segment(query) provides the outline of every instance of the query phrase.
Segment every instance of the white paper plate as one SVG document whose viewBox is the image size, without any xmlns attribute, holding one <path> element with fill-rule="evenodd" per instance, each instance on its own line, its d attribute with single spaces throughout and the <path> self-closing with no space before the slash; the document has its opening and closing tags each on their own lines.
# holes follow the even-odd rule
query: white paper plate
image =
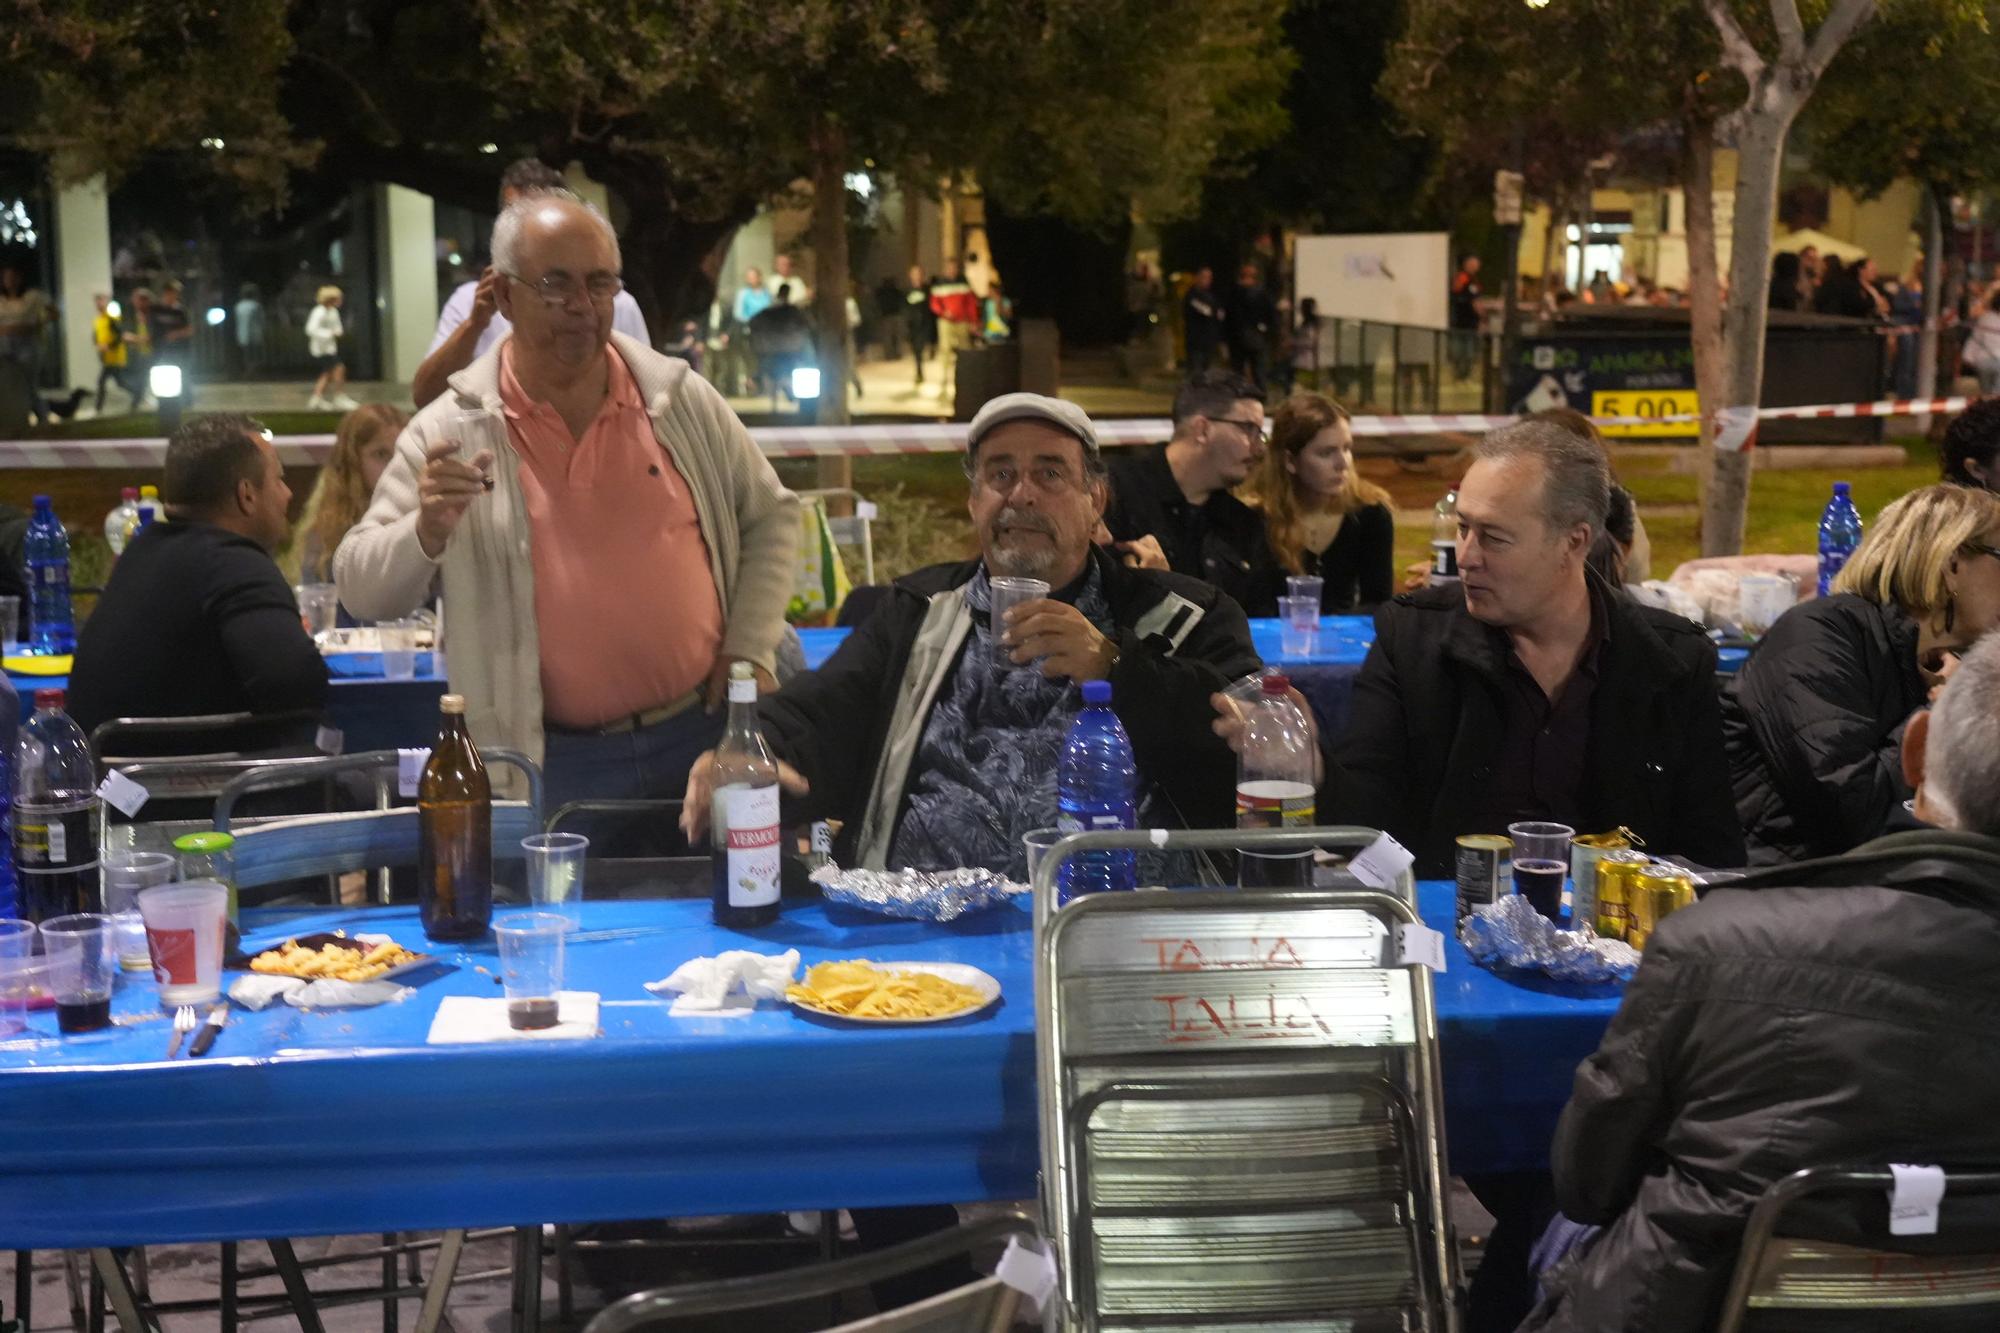
<svg viewBox="0 0 2000 1333">
<path fill-rule="evenodd" d="M 860 1016 L 831 1012 L 792 999 L 787 1002 L 801 1012 L 842 1022 L 870 1025 L 912 1025 L 955 1021 L 983 1012 L 1001 997 L 1001 987 L 997 980 L 982 970 L 969 965 L 946 962 L 887 960 L 852 960 L 867 961 L 878 970 L 929 973 L 954 983 L 971 987 L 981 993 L 982 1001 L 970 1008 L 943 1015 L 916 1017 L 892 1017 Z"/>
</svg>

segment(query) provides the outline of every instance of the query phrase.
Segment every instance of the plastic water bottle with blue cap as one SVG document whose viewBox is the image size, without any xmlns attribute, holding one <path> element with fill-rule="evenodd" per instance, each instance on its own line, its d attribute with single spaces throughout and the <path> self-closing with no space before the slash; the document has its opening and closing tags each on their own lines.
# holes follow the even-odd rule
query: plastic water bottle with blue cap
<svg viewBox="0 0 2000 1333">
<path fill-rule="evenodd" d="M 1137 828 L 1137 772 L 1129 739 L 1111 704 L 1112 691 L 1109 681 L 1093 680 L 1082 683 L 1083 708 L 1071 724 L 1060 756 L 1058 773 L 1059 829 L 1067 833 Z M 1131 848 L 1112 851 L 1094 851 L 1070 857 L 1061 865 L 1058 901 L 1064 904 L 1081 894 L 1136 888 L 1136 854 Z"/>
<path fill-rule="evenodd" d="M 1834 482 L 1832 498 L 1824 510 L 1818 529 L 1818 594 L 1823 597 L 1829 595 L 1830 585 L 1861 542 L 1863 531 L 1862 521 L 1850 497 L 1850 486 L 1847 481 Z"/>
<path fill-rule="evenodd" d="M 49 495 L 34 496 L 34 512 L 25 534 L 26 561 L 30 585 L 32 625 L 30 641 L 32 652 L 38 655 L 58 655 L 74 653 L 75 643 L 70 584 L 70 549 L 66 532 L 53 510 Z"/>
</svg>

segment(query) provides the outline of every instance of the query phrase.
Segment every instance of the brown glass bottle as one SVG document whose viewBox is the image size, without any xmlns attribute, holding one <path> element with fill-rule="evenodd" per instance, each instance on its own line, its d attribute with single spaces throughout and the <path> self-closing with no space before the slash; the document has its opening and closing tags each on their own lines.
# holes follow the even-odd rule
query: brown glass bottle
<svg viewBox="0 0 2000 1333">
<path fill-rule="evenodd" d="M 483 938 L 489 929 L 492 900 L 491 786 L 485 767 L 466 727 L 463 696 L 448 694 L 441 699 L 441 730 L 420 778 L 418 793 L 419 826 L 419 904 L 425 935 L 434 940 L 447 941 Z"/>
</svg>

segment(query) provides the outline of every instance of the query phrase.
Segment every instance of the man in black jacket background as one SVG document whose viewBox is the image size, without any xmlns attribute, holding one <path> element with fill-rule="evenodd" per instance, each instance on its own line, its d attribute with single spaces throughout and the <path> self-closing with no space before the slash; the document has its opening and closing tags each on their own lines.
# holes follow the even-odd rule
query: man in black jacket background
<svg viewBox="0 0 2000 1333">
<path fill-rule="evenodd" d="M 1017 392 L 982 407 L 968 430 L 969 507 L 982 546 L 981 560 L 928 567 L 904 578 L 819 670 L 796 678 L 762 704 L 761 719 L 789 793 L 803 799 L 809 817 L 844 821 L 836 858 L 844 865 L 934 868 L 975 864 L 1022 873 L 1025 857 L 1019 834 L 1055 823 L 1055 760 L 1084 680 L 1108 679 L 1140 773 L 1143 824 L 1228 826 L 1233 820 L 1234 759 L 1206 723 L 1209 694 L 1260 665 L 1241 608 L 1210 586 L 1172 573 L 1125 567 L 1097 551 L 1090 541 L 1106 499 L 1094 427 L 1080 409 L 1059 400 Z M 1005 631 L 1015 669 L 999 667 L 986 614 L 988 573 L 1044 578 L 1052 596 L 1013 608 Z M 706 827 L 710 757 L 704 754 L 691 771 L 683 820 L 694 838 Z"/>
<path fill-rule="evenodd" d="M 1584 833 L 1629 826 L 1657 854 L 1679 854 L 1711 867 L 1739 866 L 1745 858 L 1721 743 L 1714 648 L 1700 627 L 1669 613 L 1639 606 L 1588 575 L 1584 561 L 1607 513 L 1610 482 L 1601 452 L 1560 427 L 1530 420 L 1487 435 L 1460 487 L 1458 555 L 1463 584 L 1400 596 L 1377 613 L 1377 636 L 1356 682 L 1347 732 L 1332 749 L 1321 807 L 1324 819 L 1386 829 L 1411 849 L 1422 877 L 1450 877 L 1458 835 L 1496 833 L 1517 820 L 1555 820 Z"/>
<path fill-rule="evenodd" d="M 121 555 L 95 608 L 79 633 L 67 709 L 87 734 L 100 723 L 118 717 L 176 717 L 237 712 L 273 714 L 322 708 L 329 685 L 325 663 L 304 628 L 293 592 L 270 553 L 286 539 L 290 491 L 269 436 L 258 422 L 233 413 L 189 417 L 168 441 L 162 492 L 167 518 L 138 532 Z M 272 735 L 271 745 L 314 742 L 316 725 L 302 724 L 298 735 Z"/>
<path fill-rule="evenodd" d="M 1653 1333 L 1689 1333 L 1714 1327 L 1750 1209 L 1764 1189 L 1799 1168 L 1910 1162 L 1985 1169 L 2000 1156 L 2000 973 L 1992 963 L 2000 953 L 2000 636 L 1990 634 L 1966 655 L 1929 713 L 1919 713 L 1904 731 L 1902 755 L 1918 818 L 1936 828 L 1889 834 L 1839 856 L 1776 868 L 1709 893 L 1659 926 L 1598 1050 L 1580 1067 L 1551 1152 L 1558 1199 L 1567 1218 L 1605 1228 L 1546 1274 L 1549 1297 L 1523 1330 L 1647 1329 Z M 2000 1243 L 2000 1206 L 1991 1199 L 1945 1197 L 1938 1237 L 1907 1237 L 1897 1245 L 1921 1254 L 1938 1243 L 1956 1253 Z M 1881 1197 L 1815 1210 L 1808 1235 L 1851 1244 L 1880 1244 L 1886 1201 Z M 1958 1313 L 1926 1308 L 1920 1326 L 1931 1333 L 1994 1326 L 1989 1304 Z M 1827 1323 L 1817 1311 L 1813 1328 L 1918 1327 L 1918 1320 Z"/>
</svg>

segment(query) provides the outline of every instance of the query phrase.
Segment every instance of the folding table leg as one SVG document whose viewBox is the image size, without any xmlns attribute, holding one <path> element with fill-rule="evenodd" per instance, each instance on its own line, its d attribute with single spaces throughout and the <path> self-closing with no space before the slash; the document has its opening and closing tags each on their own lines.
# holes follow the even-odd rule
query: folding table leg
<svg viewBox="0 0 2000 1333">
<path fill-rule="evenodd" d="M 142 1305 L 150 1305 L 152 1300 L 150 1289 L 150 1275 L 146 1249 L 142 1246 L 131 1249 L 132 1275 L 134 1288 Z"/>
<path fill-rule="evenodd" d="M 86 1298 L 83 1266 L 79 1263 L 79 1251 L 62 1251 L 62 1265 L 71 1315 L 72 1328 L 81 1329 L 86 1328 L 88 1323 L 88 1307 Z"/>
<path fill-rule="evenodd" d="M 302 1333 L 323 1333 L 322 1325 L 310 1291 L 289 1239 L 271 1239 L 266 1242 L 282 1280 Z"/>
<path fill-rule="evenodd" d="M 541 1296 L 541 1228 L 535 1227 L 516 1228 L 514 1251 L 514 1333 L 539 1333 Z"/>
<path fill-rule="evenodd" d="M 444 1307 L 460 1261 L 466 1233 L 461 1229 L 447 1231 L 442 1234 L 438 1256 L 427 1286 L 415 1333 L 436 1333 L 444 1313 Z"/>
<path fill-rule="evenodd" d="M 385 1290 L 393 1291 L 398 1285 L 396 1255 L 395 1251 L 399 1238 L 398 1233 L 383 1233 L 382 1238 L 386 1252 L 382 1261 L 382 1279 Z M 385 1298 L 383 1310 L 383 1333 L 399 1333 L 399 1299 L 392 1295 Z"/>
<path fill-rule="evenodd" d="M 125 1333 L 144 1333 L 148 1326 L 140 1317 L 137 1300 L 121 1265 L 111 1249 L 97 1248 L 91 1251 L 95 1279 L 101 1283 L 112 1310 Z"/>
<path fill-rule="evenodd" d="M 572 1320 L 574 1311 L 573 1296 L 573 1284 L 570 1264 L 572 1232 L 570 1226 L 558 1224 L 554 1232 L 554 1255 L 557 1271 L 558 1305 L 559 1322 L 566 1327 Z"/>
<path fill-rule="evenodd" d="M 238 1333 L 238 1250 L 235 1241 L 225 1241 L 220 1246 L 220 1319 L 222 1333 Z"/>
<path fill-rule="evenodd" d="M 33 1263 L 33 1251 L 15 1251 L 15 1303 L 17 1317 L 23 1330 L 32 1329 Z"/>
</svg>

